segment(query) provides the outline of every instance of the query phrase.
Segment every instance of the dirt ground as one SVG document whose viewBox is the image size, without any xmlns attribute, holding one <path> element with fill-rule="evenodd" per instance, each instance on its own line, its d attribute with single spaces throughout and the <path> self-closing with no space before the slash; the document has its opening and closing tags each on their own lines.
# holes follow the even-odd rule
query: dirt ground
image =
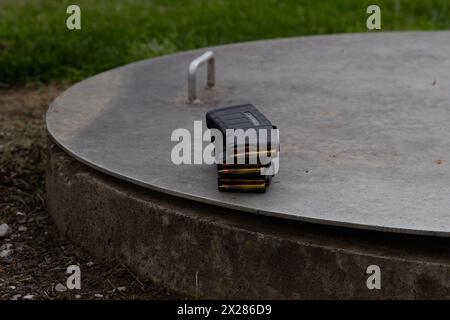
<svg viewBox="0 0 450 320">
<path fill-rule="evenodd" d="M 9 248 L 10 254 L 6 257 L 0 257 L 0 299 L 160 299 L 181 298 L 153 284 L 139 279 L 125 267 L 120 265 L 110 265 L 94 259 L 84 252 L 77 250 L 74 246 L 60 238 L 56 229 L 45 208 L 45 154 L 46 136 L 44 115 L 50 102 L 69 85 L 55 83 L 48 85 L 36 85 L 24 88 L 0 89 L 0 225 L 6 223 L 11 229 L 10 235 L 0 239 L 0 251 Z M 67 290 L 59 285 L 58 290 L 54 289 L 59 283 L 65 285 L 68 275 L 66 271 L 67 265 L 79 265 L 82 271 L 81 278 L 81 290 Z"/>
</svg>

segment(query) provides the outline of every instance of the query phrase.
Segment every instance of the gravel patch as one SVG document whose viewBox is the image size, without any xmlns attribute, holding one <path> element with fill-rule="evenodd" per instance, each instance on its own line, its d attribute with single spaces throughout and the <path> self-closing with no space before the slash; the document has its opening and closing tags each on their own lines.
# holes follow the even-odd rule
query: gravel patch
<svg viewBox="0 0 450 320">
<path fill-rule="evenodd" d="M 47 212 L 45 200 L 46 136 L 44 116 L 50 102 L 69 85 L 61 83 L 0 90 L 0 300 L 74 299 L 178 299 L 183 298 L 147 281 L 138 278 L 124 266 L 98 260 L 62 239 Z M 69 265 L 79 265 L 81 272 L 81 289 L 69 289 L 66 284 L 69 276 L 66 272 Z"/>
</svg>

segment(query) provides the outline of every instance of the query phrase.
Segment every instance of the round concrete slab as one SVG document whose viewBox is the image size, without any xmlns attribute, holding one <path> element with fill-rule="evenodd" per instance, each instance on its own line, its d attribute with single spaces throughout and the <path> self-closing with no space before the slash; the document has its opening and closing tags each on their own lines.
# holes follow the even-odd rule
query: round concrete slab
<svg viewBox="0 0 450 320">
<path fill-rule="evenodd" d="M 124 265 L 141 279 L 148 279 L 164 287 L 194 298 L 223 299 L 450 299 L 450 238 L 410 235 L 343 228 L 263 216 L 201 203 L 149 190 L 101 173 L 82 164 L 50 142 L 48 146 L 47 176 L 46 181 L 48 209 L 62 236 L 99 258 Z M 369 290 L 367 268 L 374 265 L 381 268 L 381 290 Z"/>
<path fill-rule="evenodd" d="M 52 104 L 47 115 L 48 131 L 53 140 L 68 153 L 89 166 L 116 177 L 157 191 L 224 207 L 290 219 L 374 230 L 446 236 L 450 235 L 450 135 L 448 128 L 450 117 L 450 54 L 450 32 L 425 33 L 380 33 L 309 37 L 238 44 L 212 48 L 216 55 L 216 87 L 210 91 L 199 90 L 200 103 L 187 104 L 187 66 L 206 49 L 191 51 L 140 62 L 106 72 L 81 82 L 69 89 Z M 280 128 L 281 150 L 280 171 L 266 194 L 225 194 L 217 191 L 215 167 L 206 165 L 173 165 L 170 159 L 171 150 L 175 143 L 170 141 L 171 133 L 178 128 L 193 130 L 193 120 L 203 120 L 206 112 L 213 108 L 252 102 Z"/>
</svg>

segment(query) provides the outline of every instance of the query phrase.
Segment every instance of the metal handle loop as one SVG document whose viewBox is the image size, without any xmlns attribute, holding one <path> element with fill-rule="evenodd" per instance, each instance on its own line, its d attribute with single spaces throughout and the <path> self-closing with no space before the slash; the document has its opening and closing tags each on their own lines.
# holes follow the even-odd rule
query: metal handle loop
<svg viewBox="0 0 450 320">
<path fill-rule="evenodd" d="M 214 54 L 212 51 L 208 51 L 203 54 L 191 62 L 189 66 L 188 75 L 188 101 L 191 102 L 197 99 L 196 86 L 196 78 L 198 67 L 207 62 L 208 62 L 207 67 L 207 86 L 212 88 L 215 84 L 215 63 Z"/>
</svg>

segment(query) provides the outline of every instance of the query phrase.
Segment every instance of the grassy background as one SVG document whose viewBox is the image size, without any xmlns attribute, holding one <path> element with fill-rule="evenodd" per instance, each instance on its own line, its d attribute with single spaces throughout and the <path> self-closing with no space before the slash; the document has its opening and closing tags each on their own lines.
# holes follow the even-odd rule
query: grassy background
<svg viewBox="0 0 450 320">
<path fill-rule="evenodd" d="M 252 40 L 313 34 L 367 31 L 365 25 L 367 16 L 366 9 L 369 4 L 377 3 L 382 8 L 382 30 L 411 30 L 450 29 L 450 0 L 234 0 L 79 0 L 75 1 L 43 0 L 0 0 L 0 86 L 20 85 L 28 82 L 58 80 L 76 81 L 101 71 L 134 61 L 177 51 L 217 44 Z M 65 25 L 67 16 L 66 11 L 67 5 L 77 3 L 82 11 L 82 31 L 68 31 Z"/>
</svg>

